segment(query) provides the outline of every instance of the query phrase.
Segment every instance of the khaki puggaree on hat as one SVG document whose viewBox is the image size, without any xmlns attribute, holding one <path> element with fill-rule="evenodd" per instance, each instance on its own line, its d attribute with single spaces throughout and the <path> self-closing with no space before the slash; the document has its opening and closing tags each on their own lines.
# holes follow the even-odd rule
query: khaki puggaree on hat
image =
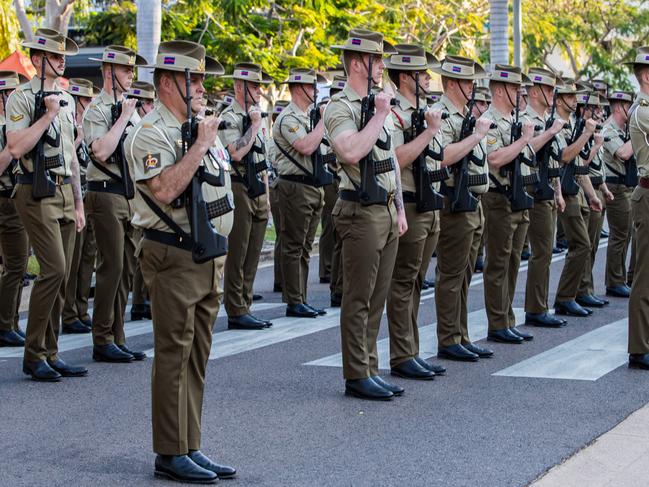
<svg viewBox="0 0 649 487">
<path fill-rule="evenodd" d="M 335 45 L 330 48 L 345 51 L 350 51 L 380 55 L 397 53 L 392 44 L 384 40 L 383 34 L 365 29 L 351 29 L 349 33 L 348 37 L 343 45 Z"/>
<path fill-rule="evenodd" d="M 488 87 L 477 86 L 475 92 L 475 101 L 480 101 L 488 103 L 492 102 L 491 101 L 491 93 Z"/>
<path fill-rule="evenodd" d="M 283 110 L 285 108 L 290 104 L 290 101 L 284 100 L 277 100 L 273 108 L 272 113 L 276 115 L 280 114 Z"/>
<path fill-rule="evenodd" d="M 522 71 L 520 67 L 506 64 L 496 64 L 490 76 L 490 81 L 495 82 L 499 82 L 520 85 L 525 85 L 532 84 L 532 82 Z"/>
<path fill-rule="evenodd" d="M 596 106 L 601 106 L 600 94 L 596 91 L 590 91 L 592 92 L 577 95 L 577 102 L 579 105 Z M 608 105 L 608 101 L 606 104 Z"/>
<path fill-rule="evenodd" d="M 430 69 L 434 72 L 445 77 L 450 78 L 471 80 L 475 80 L 487 78 L 488 75 L 482 66 L 478 63 L 468 58 L 457 56 L 448 56 L 443 60 L 441 61 L 440 66 Z"/>
<path fill-rule="evenodd" d="M 101 58 L 89 58 L 89 60 L 105 63 L 136 67 L 135 66 L 147 66 L 147 60 L 143 57 L 139 55 L 134 51 L 124 46 L 114 45 L 110 45 L 105 47 Z"/>
<path fill-rule="evenodd" d="M 427 102 L 428 104 L 432 104 L 438 102 L 441 98 L 443 94 L 442 92 L 437 91 L 428 92 L 426 96 Z"/>
<path fill-rule="evenodd" d="M 150 83 L 142 81 L 134 81 L 131 86 L 131 88 L 127 91 L 126 96 L 129 98 L 136 98 L 148 100 L 155 100 L 156 96 L 154 86 Z"/>
<path fill-rule="evenodd" d="M 319 84 L 326 84 L 327 80 L 324 76 L 317 72 L 313 69 L 303 68 L 294 68 L 290 70 L 289 79 L 279 84 L 313 84 L 315 81 Z"/>
<path fill-rule="evenodd" d="M 347 78 L 344 76 L 339 75 L 335 75 L 332 81 L 332 83 L 330 87 L 330 90 L 342 90 L 346 87 Z"/>
<path fill-rule="evenodd" d="M 224 68 L 217 60 L 205 54 L 205 47 L 200 44 L 191 41 L 179 40 L 174 40 L 161 43 L 158 49 L 155 64 L 146 67 L 162 70 L 183 72 L 187 70 L 192 74 L 206 74 L 218 76 L 224 74 Z"/>
<path fill-rule="evenodd" d="M 591 83 L 596 90 L 608 90 L 609 86 L 609 85 L 605 80 L 599 79 L 594 79 L 590 81 L 592 82 Z"/>
<path fill-rule="evenodd" d="M 557 94 L 582 94 L 590 91 L 582 87 L 578 87 L 573 78 L 562 78 L 563 86 L 557 86 Z"/>
<path fill-rule="evenodd" d="M 0 71 L 0 91 L 9 90 L 14 89 L 20 85 L 20 81 L 19 77 L 17 73 L 13 71 Z"/>
<path fill-rule="evenodd" d="M 533 84 L 540 84 L 553 87 L 558 86 L 562 86 L 563 82 L 559 76 L 553 72 L 547 69 L 538 67 L 530 67 L 528 71 L 527 75 Z"/>
<path fill-rule="evenodd" d="M 235 96 L 233 92 L 227 92 L 223 97 L 223 103 L 225 106 L 229 106 L 235 100 Z"/>
<path fill-rule="evenodd" d="M 395 48 L 397 52 L 389 56 L 385 63 L 387 69 L 402 71 L 423 71 L 432 69 L 441 65 L 436 57 L 419 46 L 411 44 L 396 44 Z"/>
<path fill-rule="evenodd" d="M 40 28 L 35 30 L 33 41 L 24 41 L 22 44 L 23 47 L 68 56 L 76 55 L 79 49 L 77 45 L 74 41 L 55 30 L 44 28 Z"/>
<path fill-rule="evenodd" d="M 636 65 L 638 64 L 649 65 L 649 46 L 645 46 L 638 48 L 637 53 L 633 61 L 624 62 L 623 64 L 628 65 Z"/>
<path fill-rule="evenodd" d="M 245 62 L 235 64 L 234 70 L 232 74 L 223 76 L 223 78 L 229 78 L 263 84 L 270 84 L 274 81 L 270 75 L 263 71 L 259 64 Z"/>
<path fill-rule="evenodd" d="M 609 102 L 628 102 L 633 103 L 635 97 L 635 93 L 631 92 L 621 91 L 612 91 L 608 96 Z"/>
<path fill-rule="evenodd" d="M 69 81 L 68 87 L 65 91 L 72 95 L 89 98 L 92 98 L 99 93 L 99 91 L 92 82 L 86 79 L 80 78 L 70 78 Z"/>
</svg>

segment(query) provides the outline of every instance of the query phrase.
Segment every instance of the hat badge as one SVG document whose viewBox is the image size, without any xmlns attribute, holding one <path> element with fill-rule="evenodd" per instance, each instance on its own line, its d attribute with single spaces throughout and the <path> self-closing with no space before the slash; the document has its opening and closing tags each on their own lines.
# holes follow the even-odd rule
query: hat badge
<svg viewBox="0 0 649 487">
<path fill-rule="evenodd" d="M 197 70 L 202 72 L 205 71 L 205 60 L 203 57 L 199 62 Z"/>
</svg>

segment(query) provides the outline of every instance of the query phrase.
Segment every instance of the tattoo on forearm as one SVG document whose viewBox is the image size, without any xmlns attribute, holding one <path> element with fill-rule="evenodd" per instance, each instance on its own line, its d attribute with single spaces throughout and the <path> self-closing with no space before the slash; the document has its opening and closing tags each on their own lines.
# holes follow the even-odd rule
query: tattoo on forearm
<svg viewBox="0 0 649 487">
<path fill-rule="evenodd" d="M 72 163 L 72 183 L 73 197 L 76 202 L 82 200 L 82 195 L 80 183 L 80 172 L 79 165 L 78 161 L 76 157 L 74 157 Z"/>
<path fill-rule="evenodd" d="M 402 190 L 401 184 L 400 169 L 397 162 L 395 169 L 395 179 L 396 189 L 395 202 L 395 206 L 398 211 L 404 209 Z"/>
<path fill-rule="evenodd" d="M 242 137 L 235 142 L 235 151 L 239 151 L 242 148 L 249 144 L 251 140 L 253 135 L 252 132 L 252 128 L 250 127 Z"/>
</svg>

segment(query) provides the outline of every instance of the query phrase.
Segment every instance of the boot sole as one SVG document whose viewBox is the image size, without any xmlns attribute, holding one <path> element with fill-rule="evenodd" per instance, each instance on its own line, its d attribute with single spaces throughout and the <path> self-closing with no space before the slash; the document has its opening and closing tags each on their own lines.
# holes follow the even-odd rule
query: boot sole
<svg viewBox="0 0 649 487">
<path fill-rule="evenodd" d="M 385 397 L 372 397 L 361 394 L 349 389 L 345 389 L 345 395 L 348 396 L 366 400 L 379 401 L 390 401 L 393 399 L 394 395 Z"/>
<path fill-rule="evenodd" d="M 157 470 L 154 471 L 154 476 L 161 478 L 164 478 L 179 482 L 191 484 L 201 484 L 203 485 L 216 483 L 218 481 L 218 477 L 212 480 L 191 480 L 182 478 L 174 475 L 170 473 Z"/>
<path fill-rule="evenodd" d="M 419 380 L 423 381 L 428 380 L 434 380 L 435 376 L 436 375 L 426 376 L 410 376 L 395 371 L 391 371 L 391 375 L 399 377 L 404 379 L 411 380 Z"/>
<path fill-rule="evenodd" d="M 499 338 L 493 337 L 489 337 L 488 335 L 487 340 L 489 341 L 507 344 L 514 344 L 518 345 L 523 343 L 526 340 L 522 339 L 519 341 L 507 340 Z"/>
<path fill-rule="evenodd" d="M 649 366 L 647 366 L 632 362 L 629 362 L 628 364 L 628 368 L 633 369 L 649 370 Z"/>
<path fill-rule="evenodd" d="M 39 378 L 35 376 L 30 372 L 23 368 L 23 373 L 28 376 L 32 380 L 38 382 L 58 382 L 61 380 L 62 376 L 57 377 L 53 378 Z"/>
<path fill-rule="evenodd" d="M 480 357 L 460 357 L 444 354 L 440 354 L 438 353 L 437 357 L 441 359 L 445 359 L 454 361 L 465 362 L 478 362 L 478 361 Z"/>
<path fill-rule="evenodd" d="M 133 358 L 127 359 L 110 359 L 93 354 L 92 359 L 97 362 L 114 363 L 130 363 L 134 361 L 134 359 Z"/>
</svg>

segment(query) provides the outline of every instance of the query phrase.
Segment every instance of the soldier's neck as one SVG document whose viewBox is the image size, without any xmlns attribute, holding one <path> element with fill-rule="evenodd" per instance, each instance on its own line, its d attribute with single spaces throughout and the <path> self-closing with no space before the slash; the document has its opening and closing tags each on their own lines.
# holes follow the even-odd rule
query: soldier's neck
<svg viewBox="0 0 649 487">
<path fill-rule="evenodd" d="M 557 105 L 556 112 L 560 118 L 564 120 L 569 121 L 570 117 L 570 112 L 569 112 L 562 107 L 558 106 Z"/>
<path fill-rule="evenodd" d="M 367 90 L 367 77 L 362 77 L 350 76 L 346 84 L 357 93 L 360 97 L 364 97 L 368 95 Z"/>
<path fill-rule="evenodd" d="M 623 128 L 624 128 L 625 124 L 626 124 L 625 115 L 620 112 L 616 111 L 611 114 L 611 115 L 607 121 L 612 120 L 618 127 Z"/>
<path fill-rule="evenodd" d="M 56 86 L 56 81 L 57 77 L 49 77 L 46 75 L 44 82 L 44 90 L 47 91 L 54 91 Z M 39 86 L 40 88 L 41 77 L 40 73 L 37 72 L 38 82 L 39 82 Z"/>
<path fill-rule="evenodd" d="M 543 106 L 543 104 L 539 101 L 538 101 L 534 98 L 530 97 L 530 105 L 533 110 L 539 115 L 542 116 L 547 112 L 548 108 L 549 107 Z"/>
<path fill-rule="evenodd" d="M 466 106 L 468 102 L 463 94 L 450 91 L 447 93 L 445 93 L 446 96 L 460 113 L 464 113 Z"/>
<path fill-rule="evenodd" d="M 506 99 L 502 99 L 494 97 L 492 104 L 493 106 L 503 117 L 508 118 L 511 116 L 511 112 L 513 108 L 510 103 Z"/>
<path fill-rule="evenodd" d="M 649 84 L 644 84 L 644 83 L 640 85 L 640 92 L 646 95 L 649 95 Z"/>
</svg>

